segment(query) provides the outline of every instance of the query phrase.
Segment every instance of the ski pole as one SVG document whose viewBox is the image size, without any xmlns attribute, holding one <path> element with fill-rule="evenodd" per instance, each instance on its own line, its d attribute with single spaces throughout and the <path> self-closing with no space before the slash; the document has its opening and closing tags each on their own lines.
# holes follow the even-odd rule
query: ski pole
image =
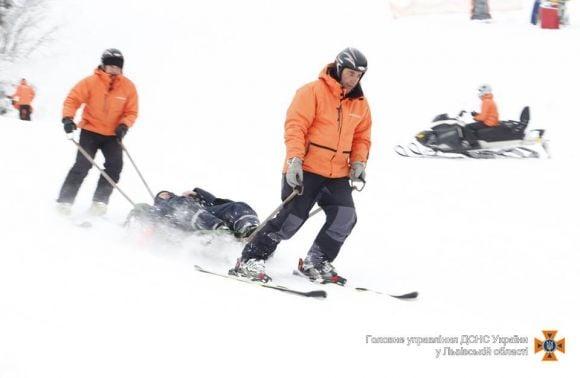
<svg viewBox="0 0 580 378">
<path fill-rule="evenodd" d="M 131 156 L 122 141 L 119 141 L 119 143 L 137 172 L 140 178 L 144 184 L 147 190 L 152 198 L 155 199 L 155 195 L 152 192 L 150 188 Z"/>
<path fill-rule="evenodd" d="M 250 243 L 258 233 L 267 223 L 269 221 L 273 218 L 280 212 L 283 207 L 291 201 L 298 195 L 302 194 L 302 189 L 299 187 L 295 187 L 292 193 L 273 211 L 255 230 L 247 239 L 247 243 Z"/>
<path fill-rule="evenodd" d="M 134 208 L 136 205 L 120 188 L 102 168 L 98 166 L 98 165 L 94 160 L 79 143 L 75 139 L 71 137 L 72 138 L 68 138 L 75 144 L 77 148 L 91 164 L 99 170 L 101 175 L 109 182 L 109 184 L 119 191 L 131 204 Z"/>
</svg>

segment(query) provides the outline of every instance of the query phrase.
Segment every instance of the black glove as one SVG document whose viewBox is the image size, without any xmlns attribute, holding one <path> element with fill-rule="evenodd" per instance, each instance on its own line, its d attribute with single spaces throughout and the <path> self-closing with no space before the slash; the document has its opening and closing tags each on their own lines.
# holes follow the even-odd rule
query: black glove
<svg viewBox="0 0 580 378">
<path fill-rule="evenodd" d="M 66 117 L 62 119 L 64 130 L 67 134 L 72 133 L 77 127 L 73 120 L 71 118 L 67 117 Z"/>
<path fill-rule="evenodd" d="M 124 124 L 119 124 L 116 129 L 115 132 L 117 140 L 121 141 L 124 137 L 126 134 L 128 130 L 128 127 Z"/>
<path fill-rule="evenodd" d="M 478 115 L 478 113 L 474 111 L 472 111 L 471 114 L 472 117 L 474 117 Z"/>
</svg>

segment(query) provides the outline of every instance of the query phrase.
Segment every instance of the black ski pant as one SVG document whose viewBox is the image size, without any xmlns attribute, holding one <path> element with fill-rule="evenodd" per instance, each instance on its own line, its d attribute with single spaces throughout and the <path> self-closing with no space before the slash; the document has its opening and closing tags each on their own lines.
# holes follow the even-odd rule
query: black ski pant
<svg viewBox="0 0 580 378">
<path fill-rule="evenodd" d="M 123 151 L 121 146 L 115 136 L 106 136 L 86 130 L 81 130 L 79 142 L 80 145 L 94 160 L 97 150 L 101 150 L 105 159 L 104 170 L 116 184 L 119 180 L 123 165 Z M 87 175 L 92 166 L 91 162 L 78 150 L 75 163 L 68 173 L 61 189 L 57 202 L 73 203 L 82 183 Z M 108 203 L 113 187 L 101 174 L 96 189 L 93 196 L 93 201 Z"/>
<path fill-rule="evenodd" d="M 29 121 L 31 120 L 31 115 L 32 109 L 30 105 L 20 105 L 19 108 L 19 116 L 20 120 L 24 120 Z"/>
<path fill-rule="evenodd" d="M 228 202 L 223 204 L 211 206 L 204 208 L 211 214 L 225 222 L 229 228 L 235 232 L 239 232 L 249 225 L 253 225 L 257 226 L 260 222 L 256 213 L 250 206 L 243 202 Z"/>
<path fill-rule="evenodd" d="M 280 241 L 289 239 L 296 233 L 308 218 L 310 211 L 316 202 L 322 208 L 326 216 L 326 221 L 310 249 L 309 254 L 315 254 L 318 260 L 322 259 L 331 262 L 336 258 L 344 242 L 354 228 L 357 219 L 352 194 L 352 189 L 347 178 L 330 179 L 304 171 L 303 194 L 295 197 L 280 211 L 276 217 L 267 222 L 250 243 L 246 245 L 242 253 L 242 260 L 246 261 L 251 258 L 266 259 L 272 255 Z M 282 194 L 282 201 L 292 193 L 292 189 L 287 183 L 283 175 Z"/>
<path fill-rule="evenodd" d="M 470 142 L 474 142 L 478 139 L 478 135 L 477 132 L 482 129 L 484 129 L 488 127 L 485 123 L 479 121 L 477 122 L 476 122 L 465 125 L 464 130 L 464 136 L 466 140 Z"/>
</svg>

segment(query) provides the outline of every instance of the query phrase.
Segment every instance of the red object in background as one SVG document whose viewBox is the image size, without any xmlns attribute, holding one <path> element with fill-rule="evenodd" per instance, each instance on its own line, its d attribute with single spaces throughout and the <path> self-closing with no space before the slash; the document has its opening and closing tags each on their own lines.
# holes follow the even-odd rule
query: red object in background
<svg viewBox="0 0 580 378">
<path fill-rule="evenodd" d="M 559 29 L 560 22 L 559 21 L 559 12 L 557 8 L 547 7 L 540 7 L 541 28 L 546 29 Z"/>
</svg>

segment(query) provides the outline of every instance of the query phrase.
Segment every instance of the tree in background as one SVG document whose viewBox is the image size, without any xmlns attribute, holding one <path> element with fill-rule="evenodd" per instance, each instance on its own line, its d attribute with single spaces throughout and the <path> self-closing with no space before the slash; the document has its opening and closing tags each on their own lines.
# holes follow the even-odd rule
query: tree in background
<svg viewBox="0 0 580 378">
<path fill-rule="evenodd" d="M 14 62 L 20 59 L 25 59 L 33 52 L 49 41 L 56 30 L 56 27 L 47 26 L 45 19 L 46 9 L 46 0 L 0 0 L 0 64 L 10 62 Z"/>
<path fill-rule="evenodd" d="M 0 26 L 1 28 L 4 24 L 4 21 L 5 15 L 8 11 L 13 5 L 13 4 L 12 0 L 0 0 Z"/>
</svg>

